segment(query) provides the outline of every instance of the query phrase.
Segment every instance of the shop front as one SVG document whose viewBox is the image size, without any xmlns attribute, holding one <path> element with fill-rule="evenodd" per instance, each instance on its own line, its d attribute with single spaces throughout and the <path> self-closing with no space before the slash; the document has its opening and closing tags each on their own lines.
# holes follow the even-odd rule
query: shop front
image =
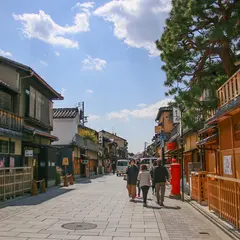
<svg viewBox="0 0 240 240">
<path fill-rule="evenodd" d="M 52 141 L 57 140 L 54 136 L 31 127 L 25 127 L 24 140 L 22 143 L 23 166 L 28 167 L 33 167 L 33 179 L 38 180 L 46 179 L 46 186 L 55 185 L 56 173 L 57 149 L 50 145 Z"/>
</svg>

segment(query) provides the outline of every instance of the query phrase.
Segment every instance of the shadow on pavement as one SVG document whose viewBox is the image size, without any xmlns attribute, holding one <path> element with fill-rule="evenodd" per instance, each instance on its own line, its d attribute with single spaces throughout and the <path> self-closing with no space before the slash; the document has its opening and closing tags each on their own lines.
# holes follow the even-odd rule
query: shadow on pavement
<svg viewBox="0 0 240 240">
<path fill-rule="evenodd" d="M 151 206 L 147 205 L 146 208 L 153 209 L 158 209 L 156 210 L 160 209 L 161 209 L 161 207 L 153 206 Z"/>
<path fill-rule="evenodd" d="M 84 179 L 86 180 L 76 181 L 75 184 L 87 184 L 92 183 L 91 179 Z"/>
<path fill-rule="evenodd" d="M 182 208 L 178 206 L 165 206 L 167 205 L 163 206 L 162 208 L 175 210 L 179 210 Z"/>
<path fill-rule="evenodd" d="M 45 193 L 41 193 L 35 196 L 31 196 L 26 198 L 24 198 L 20 200 L 11 202 L 8 204 L 5 205 L 7 206 L 23 206 L 34 205 L 38 205 L 42 203 L 57 197 L 61 195 L 65 194 L 75 189 L 71 189 L 59 188 L 55 190 L 50 190 Z"/>
</svg>

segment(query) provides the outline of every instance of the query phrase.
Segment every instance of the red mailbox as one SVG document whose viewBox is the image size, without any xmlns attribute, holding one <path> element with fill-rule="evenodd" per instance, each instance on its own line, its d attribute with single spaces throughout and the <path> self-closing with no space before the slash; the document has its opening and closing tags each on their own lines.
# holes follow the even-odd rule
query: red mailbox
<svg viewBox="0 0 240 240">
<path fill-rule="evenodd" d="M 180 173 L 180 164 L 176 163 L 172 163 L 174 164 L 171 164 L 171 182 L 172 186 L 171 195 L 169 196 L 176 198 L 180 198 L 181 194 L 180 196 L 180 176 L 181 178 Z"/>
</svg>

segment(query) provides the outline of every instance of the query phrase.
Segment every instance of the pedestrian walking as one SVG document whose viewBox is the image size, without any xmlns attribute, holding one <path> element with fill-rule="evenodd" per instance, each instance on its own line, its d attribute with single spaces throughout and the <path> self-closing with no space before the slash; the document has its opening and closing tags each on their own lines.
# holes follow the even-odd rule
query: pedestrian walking
<svg viewBox="0 0 240 240">
<path fill-rule="evenodd" d="M 136 197 L 136 189 L 138 173 L 138 169 L 136 165 L 135 164 L 135 160 L 133 159 L 131 160 L 131 164 L 128 168 L 126 173 L 127 175 L 127 182 L 129 197 L 131 197 L 131 199 L 133 202 Z"/>
<path fill-rule="evenodd" d="M 142 165 L 141 166 L 141 170 L 138 175 L 138 178 L 139 184 L 142 190 L 143 196 L 143 205 L 146 206 L 147 206 L 147 198 L 149 189 L 151 185 L 151 176 L 149 171 L 148 170 L 146 165 L 144 164 Z"/>
<path fill-rule="evenodd" d="M 138 198 L 140 198 L 141 191 L 141 187 L 140 186 L 139 181 L 137 181 L 138 194 Z M 139 173 L 141 169 L 140 160 L 138 159 L 136 163 L 136 165 L 138 168 L 138 173 Z"/>
<path fill-rule="evenodd" d="M 153 172 L 153 180 L 155 184 L 156 188 L 156 193 L 157 203 L 161 205 L 159 206 L 164 206 L 164 198 L 166 187 L 165 185 L 167 181 L 168 183 L 169 176 L 167 168 L 164 166 L 162 164 L 160 160 L 158 160 L 157 163 L 157 168 L 156 166 Z"/>
<path fill-rule="evenodd" d="M 154 170 L 157 165 L 157 162 L 155 161 L 154 160 L 153 165 L 150 170 L 150 173 L 152 181 L 152 194 L 156 193 L 155 192 L 155 183 L 153 177 Z"/>
<path fill-rule="evenodd" d="M 116 168 L 116 161 L 114 160 L 112 164 L 112 168 L 113 174 L 115 174 Z"/>
</svg>

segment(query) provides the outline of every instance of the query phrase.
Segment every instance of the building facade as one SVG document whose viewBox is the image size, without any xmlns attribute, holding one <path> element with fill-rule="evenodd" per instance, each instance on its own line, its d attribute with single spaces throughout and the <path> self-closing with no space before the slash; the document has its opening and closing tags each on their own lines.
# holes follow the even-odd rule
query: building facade
<svg viewBox="0 0 240 240">
<path fill-rule="evenodd" d="M 53 117 L 52 113 L 53 109 L 53 100 L 60 100 L 64 98 L 58 93 L 43 79 L 33 70 L 29 67 L 20 63 L 8 59 L 0 56 L 1 102 L 1 125 L 5 125 L 11 132 L 2 131 L 1 144 L 2 152 L 5 152 L 5 160 L 1 152 L 1 162 L 5 161 L 4 166 L 26 166 L 33 167 L 33 173 L 34 179 L 46 179 L 48 185 L 48 182 L 55 180 L 55 176 L 56 166 L 55 168 L 56 153 L 55 148 L 51 147 L 51 143 L 58 140 L 57 137 L 50 134 L 53 127 Z M 8 145 L 6 140 L 6 139 L 8 139 Z"/>
</svg>

